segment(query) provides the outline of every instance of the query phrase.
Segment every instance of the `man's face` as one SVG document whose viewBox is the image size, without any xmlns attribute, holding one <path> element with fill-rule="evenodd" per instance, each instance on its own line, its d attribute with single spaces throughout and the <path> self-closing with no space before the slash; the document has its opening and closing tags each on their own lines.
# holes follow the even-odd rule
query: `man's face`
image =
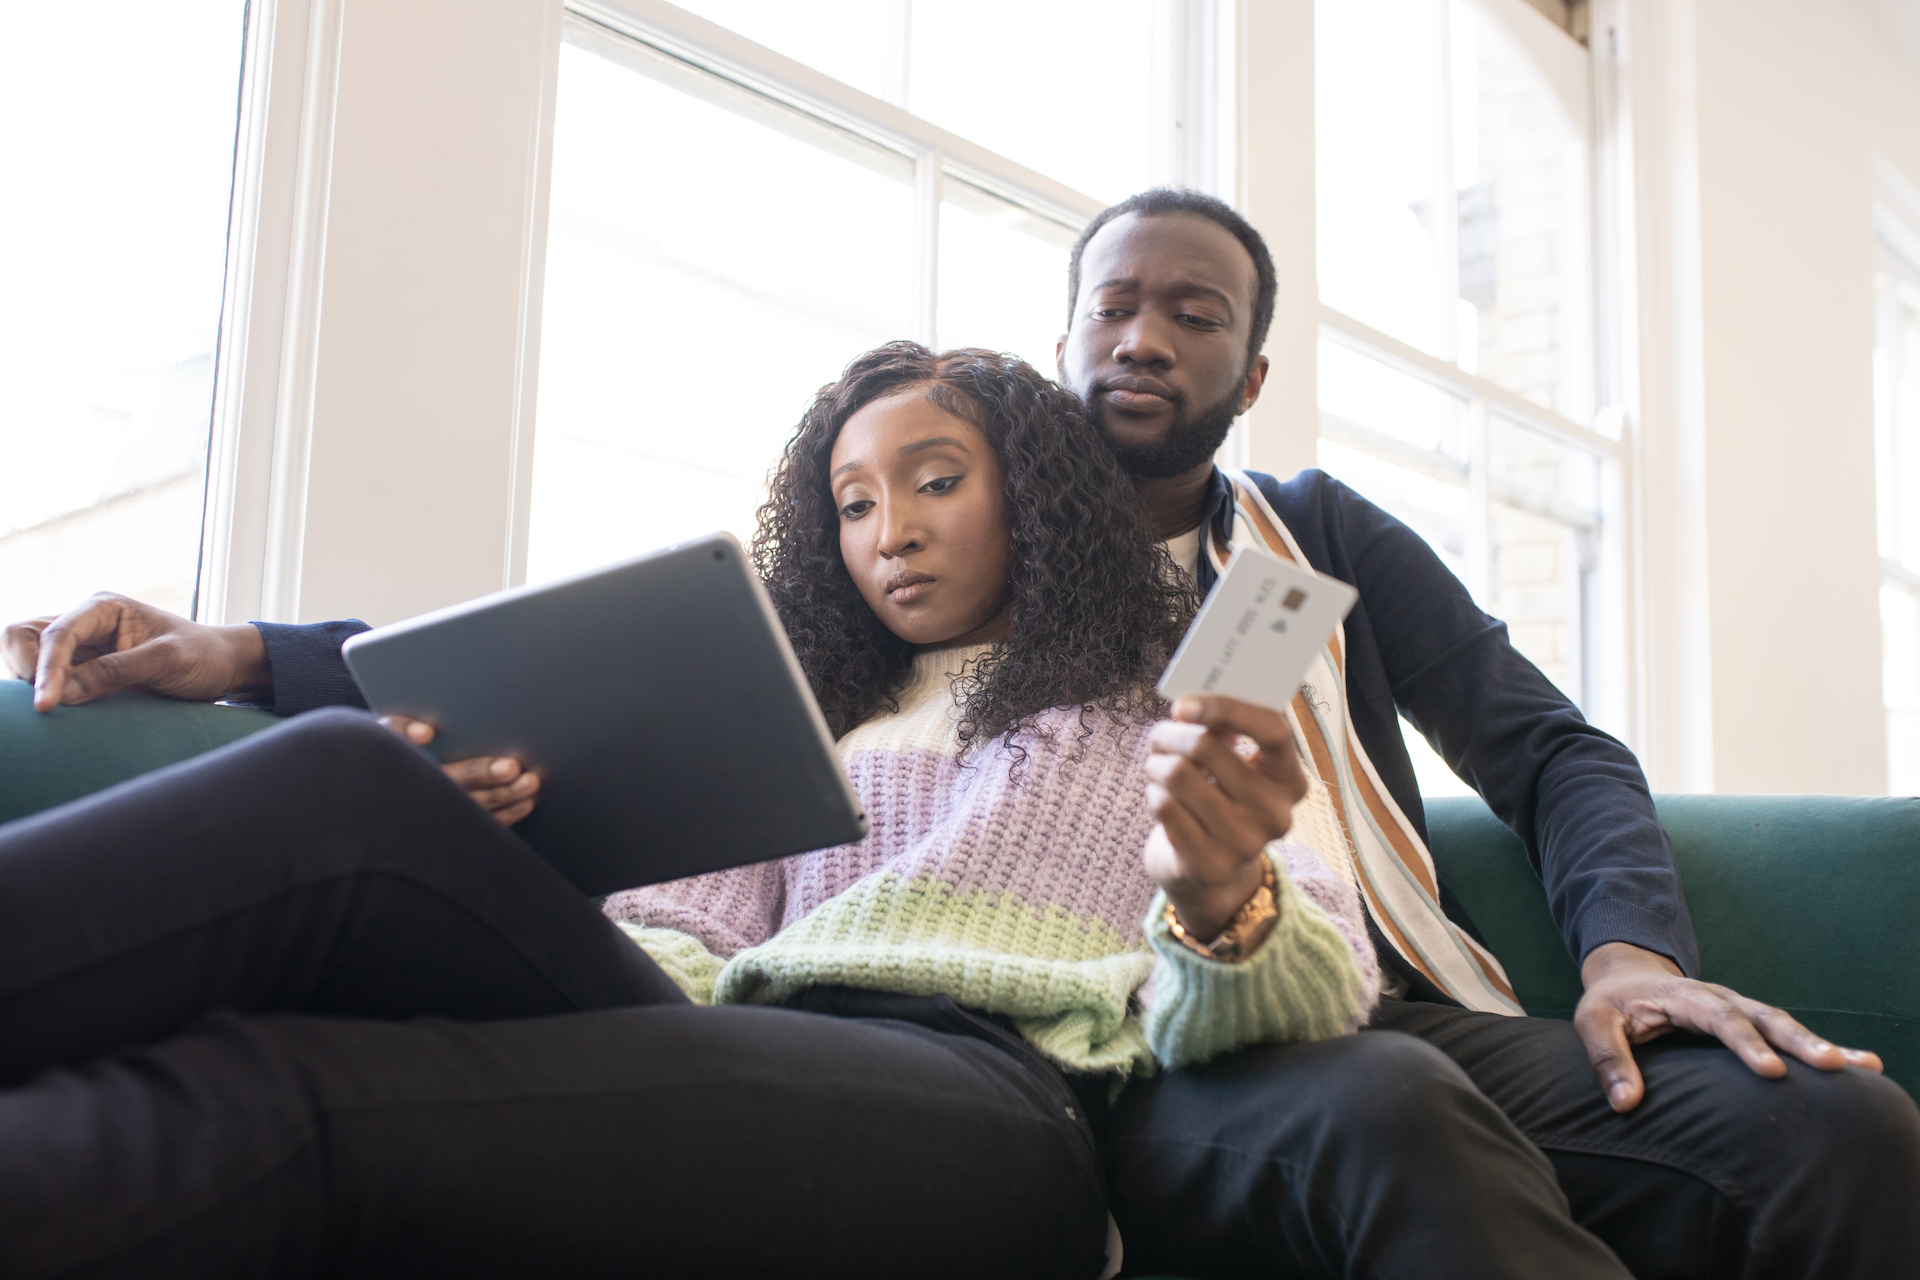
<svg viewBox="0 0 1920 1280">
<path fill-rule="evenodd" d="M 1178 214 L 1158 216 L 1125 215 L 1102 227 L 1082 253 L 1080 289 L 1068 331 L 1056 349 L 1062 383 L 1089 406 L 1124 469 L 1141 478 L 1179 475 L 1209 460 L 1235 417 L 1255 401 L 1267 368 L 1266 357 L 1246 358 L 1258 279 L 1249 253 L 1226 229 L 1203 216 Z"/>
</svg>

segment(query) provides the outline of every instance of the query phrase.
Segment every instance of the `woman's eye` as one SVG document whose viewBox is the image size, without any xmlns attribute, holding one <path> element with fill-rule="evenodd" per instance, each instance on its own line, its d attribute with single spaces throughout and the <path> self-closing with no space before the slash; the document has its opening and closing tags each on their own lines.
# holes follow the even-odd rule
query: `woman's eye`
<svg viewBox="0 0 1920 1280">
<path fill-rule="evenodd" d="M 875 505 L 869 500 L 857 500 L 841 507 L 840 514 L 845 519 L 851 520 L 859 518 Z"/>
<path fill-rule="evenodd" d="M 961 477 L 955 476 L 937 478 L 929 481 L 920 488 L 922 492 L 937 494 L 948 492 L 959 483 Z"/>
</svg>

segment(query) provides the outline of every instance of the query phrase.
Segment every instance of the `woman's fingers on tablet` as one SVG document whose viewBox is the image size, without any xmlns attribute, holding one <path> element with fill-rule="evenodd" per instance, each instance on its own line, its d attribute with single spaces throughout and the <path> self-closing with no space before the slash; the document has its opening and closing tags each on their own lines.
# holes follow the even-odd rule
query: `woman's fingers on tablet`
<svg viewBox="0 0 1920 1280">
<path fill-rule="evenodd" d="M 424 721 L 396 715 L 380 716 L 380 723 L 415 745 L 424 746 L 431 743 L 435 735 L 434 726 Z"/>
</svg>

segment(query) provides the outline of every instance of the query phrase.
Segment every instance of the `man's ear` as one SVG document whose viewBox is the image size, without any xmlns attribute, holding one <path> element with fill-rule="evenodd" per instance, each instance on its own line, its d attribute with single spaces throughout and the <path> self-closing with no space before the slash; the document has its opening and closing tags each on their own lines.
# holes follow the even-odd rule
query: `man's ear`
<svg viewBox="0 0 1920 1280">
<path fill-rule="evenodd" d="M 1065 385 L 1064 354 L 1069 334 L 1063 333 L 1056 339 L 1056 376 L 1061 385 Z"/>
<path fill-rule="evenodd" d="M 1257 400 L 1271 364 L 1265 355 L 1260 355 L 1253 360 L 1249 366 L 1243 386 L 1239 413 L 1245 414 Z"/>
</svg>

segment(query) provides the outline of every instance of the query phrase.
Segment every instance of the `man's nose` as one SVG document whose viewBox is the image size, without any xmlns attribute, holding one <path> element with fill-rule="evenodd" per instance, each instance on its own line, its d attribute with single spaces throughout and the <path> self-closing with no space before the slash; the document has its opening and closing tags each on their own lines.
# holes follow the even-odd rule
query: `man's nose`
<svg viewBox="0 0 1920 1280">
<path fill-rule="evenodd" d="M 1149 315 L 1136 315 L 1126 323 L 1113 348 L 1112 359 L 1119 364 L 1169 368 L 1174 363 L 1175 352 L 1171 334 L 1163 321 Z"/>
</svg>

